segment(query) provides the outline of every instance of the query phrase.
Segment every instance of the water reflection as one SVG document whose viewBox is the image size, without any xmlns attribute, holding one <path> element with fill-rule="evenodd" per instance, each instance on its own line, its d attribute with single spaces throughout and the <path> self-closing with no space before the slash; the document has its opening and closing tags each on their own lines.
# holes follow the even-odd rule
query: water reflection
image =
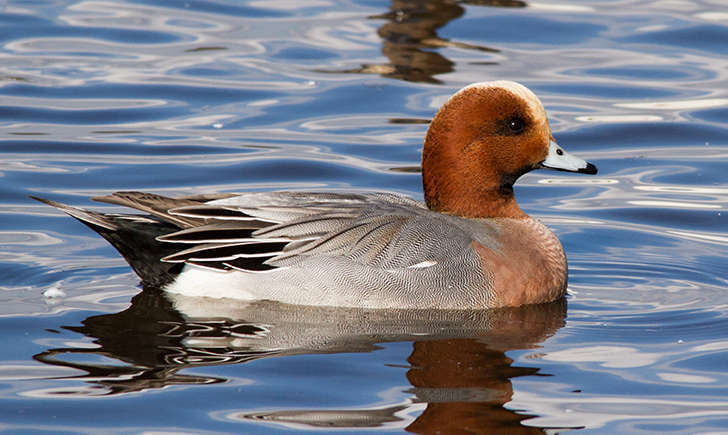
<svg viewBox="0 0 728 435">
<path fill-rule="evenodd" d="M 387 20 L 377 30 L 377 34 L 382 40 L 382 54 L 388 58 L 389 62 L 385 64 L 364 64 L 359 68 L 335 71 L 317 71 L 322 72 L 379 74 L 384 77 L 416 82 L 442 83 L 433 76 L 454 71 L 454 62 L 433 49 L 450 47 L 496 53 L 500 50 L 484 46 L 449 40 L 438 36 L 437 30 L 463 15 L 465 10 L 460 4 L 469 4 L 483 6 L 514 7 L 526 7 L 526 2 L 514 0 L 477 0 L 458 2 L 447 0 L 393 0 L 388 13 L 368 17 L 375 20 Z"/>
<path fill-rule="evenodd" d="M 412 351 L 400 365 L 407 368 L 406 377 L 411 388 L 399 392 L 408 396 L 406 401 L 382 406 L 340 409 L 280 409 L 268 412 L 254 409 L 240 409 L 226 415 L 227 420 L 242 421 L 254 420 L 309 427 L 379 427 L 398 422 L 415 433 L 450 432 L 470 426 L 492 430 L 510 427 L 526 432 L 542 430 L 520 426 L 520 422 L 531 416 L 504 408 L 513 396 L 512 378 L 538 375 L 539 368 L 514 366 L 506 351 L 536 348 L 565 324 L 566 302 L 491 311 L 399 310 L 370 310 L 291 306 L 270 302 L 245 303 L 237 301 L 169 296 L 153 289 L 146 289 L 133 298 L 131 307 L 118 313 L 87 317 L 80 326 L 67 326 L 63 328 L 89 336 L 97 346 L 51 348 L 34 356 L 36 360 L 50 365 L 76 369 L 86 373 L 59 379 L 84 381 L 83 385 L 27 392 L 33 396 L 60 396 L 116 395 L 176 385 L 212 384 L 228 381 L 225 377 L 182 373 L 192 367 L 251 362 L 262 358 L 331 353 L 372 352 L 385 342 L 412 342 Z"/>
</svg>

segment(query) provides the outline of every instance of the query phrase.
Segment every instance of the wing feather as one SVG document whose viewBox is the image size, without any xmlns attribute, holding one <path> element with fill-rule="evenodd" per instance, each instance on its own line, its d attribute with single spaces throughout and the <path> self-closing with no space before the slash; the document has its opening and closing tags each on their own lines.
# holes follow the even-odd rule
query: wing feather
<svg viewBox="0 0 728 435">
<path fill-rule="evenodd" d="M 189 243 L 237 242 L 248 241 L 252 239 L 252 232 L 256 230 L 270 225 L 270 223 L 254 220 L 255 221 L 232 222 L 226 221 L 190 228 L 173 233 L 157 237 L 158 241 L 166 242 Z"/>
<path fill-rule="evenodd" d="M 256 230 L 252 235 L 256 237 L 287 237 L 293 239 L 298 239 L 316 235 L 324 235 L 330 232 L 335 231 L 351 222 L 356 215 L 352 214 L 323 214 L 310 217 L 306 217 Z"/>
<path fill-rule="evenodd" d="M 221 220 L 244 221 L 261 221 L 271 223 L 276 223 L 280 221 L 276 220 L 267 220 L 261 217 L 254 217 L 239 208 L 202 205 L 193 205 L 191 206 L 186 206 L 173 208 L 168 211 L 169 215 L 197 219 L 212 219 Z"/>
<path fill-rule="evenodd" d="M 356 194 L 274 192 L 270 193 L 250 193 L 199 204 L 184 205 L 170 211 L 171 215 L 197 220 L 197 226 L 159 237 L 159 241 L 192 244 L 190 248 L 175 253 L 164 258 L 167 262 L 181 262 L 217 268 L 256 272 L 295 265 L 313 257 L 343 257 L 355 262 L 378 268 L 406 268 L 455 253 L 446 253 L 430 236 L 432 232 L 445 233 L 449 239 L 461 242 L 448 244 L 449 249 L 465 249 L 470 241 L 469 237 L 447 220 L 452 218 L 428 210 L 422 203 L 395 194 Z"/>
<path fill-rule="evenodd" d="M 239 258 L 271 257 L 280 254 L 287 241 L 254 240 L 254 241 L 235 243 L 207 243 L 195 246 L 191 248 L 183 250 L 162 258 L 162 261 L 176 263 L 180 262 L 193 261 L 202 262 L 209 261 L 214 262 Z"/>
<path fill-rule="evenodd" d="M 349 258 L 358 262 L 375 266 L 381 265 L 385 251 L 393 242 L 396 235 L 401 229 L 403 223 L 400 218 L 385 221 L 373 228 L 356 243 L 349 254 Z"/>
<path fill-rule="evenodd" d="M 95 201 L 124 206 L 145 212 L 163 220 L 183 228 L 189 228 L 200 224 L 199 219 L 192 219 L 171 215 L 168 211 L 176 207 L 201 204 L 197 201 L 182 198 L 176 199 L 145 192 L 126 191 L 122 192 L 116 192 L 111 195 L 91 198 Z"/>
<path fill-rule="evenodd" d="M 274 260 L 276 264 L 283 264 L 284 260 L 304 254 L 311 255 L 325 253 L 329 255 L 337 254 L 346 255 L 350 249 L 352 239 L 355 239 L 368 231 L 366 223 L 356 224 L 357 225 L 348 226 L 337 232 L 330 233 L 316 239 L 310 240 L 295 247 L 289 248 L 290 244 L 285 247 L 281 255 L 276 256 Z"/>
</svg>

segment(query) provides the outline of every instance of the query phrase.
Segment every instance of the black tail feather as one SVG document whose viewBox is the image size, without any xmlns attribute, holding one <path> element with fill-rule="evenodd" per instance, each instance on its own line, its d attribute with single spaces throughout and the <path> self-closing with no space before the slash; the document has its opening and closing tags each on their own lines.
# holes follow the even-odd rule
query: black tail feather
<svg viewBox="0 0 728 435">
<path fill-rule="evenodd" d="M 173 264 L 161 262 L 160 259 L 183 249 L 188 246 L 182 244 L 156 241 L 156 237 L 178 231 L 180 227 L 150 215 L 129 215 L 103 214 L 73 207 L 46 199 L 31 196 L 31 198 L 55 207 L 63 211 L 86 225 L 107 240 L 124 258 L 140 278 L 145 286 L 161 287 L 175 279 L 176 275 L 182 270 L 183 264 Z"/>
</svg>

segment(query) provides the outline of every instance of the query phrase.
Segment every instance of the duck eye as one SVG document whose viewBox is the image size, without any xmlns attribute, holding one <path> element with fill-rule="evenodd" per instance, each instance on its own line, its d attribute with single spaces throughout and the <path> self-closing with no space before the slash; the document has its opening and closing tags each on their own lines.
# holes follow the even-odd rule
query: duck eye
<svg viewBox="0 0 728 435">
<path fill-rule="evenodd" d="M 525 121 L 520 117 L 516 116 L 507 120 L 506 124 L 510 133 L 515 134 L 519 134 L 523 132 L 525 128 Z"/>
</svg>

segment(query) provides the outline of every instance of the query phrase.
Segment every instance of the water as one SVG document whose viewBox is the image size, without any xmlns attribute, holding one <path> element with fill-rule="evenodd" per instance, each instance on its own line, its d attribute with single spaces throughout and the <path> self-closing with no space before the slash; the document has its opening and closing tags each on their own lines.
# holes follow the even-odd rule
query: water
<svg viewBox="0 0 728 435">
<path fill-rule="evenodd" d="M 728 17 L 721 1 L 683 2 L 620 1 L 492 2 L 175 2 L 11 1 L 0 6 L 0 335 L 5 344 L 0 357 L 0 422 L 9 432 L 232 432 L 405 430 L 418 433 L 501 430 L 525 432 L 577 428 L 598 433 L 728 431 L 728 226 L 728 121 Z M 490 312 L 415 312 L 306 309 L 261 303 L 253 306 L 186 299 L 171 301 L 153 292 L 142 292 L 134 275 L 113 249 L 83 226 L 26 196 L 34 194 L 84 207 L 117 211 L 87 198 L 120 190 L 144 190 L 173 195 L 204 192 L 283 189 L 389 190 L 420 198 L 419 155 L 427 121 L 448 95 L 469 82 L 504 78 L 521 81 L 543 98 L 557 141 L 569 151 L 597 164 L 601 173 L 594 178 L 541 171 L 526 175 L 515 188 L 521 207 L 553 227 L 565 247 L 571 268 L 568 303 Z M 50 288 L 58 297 L 43 297 Z"/>
</svg>

